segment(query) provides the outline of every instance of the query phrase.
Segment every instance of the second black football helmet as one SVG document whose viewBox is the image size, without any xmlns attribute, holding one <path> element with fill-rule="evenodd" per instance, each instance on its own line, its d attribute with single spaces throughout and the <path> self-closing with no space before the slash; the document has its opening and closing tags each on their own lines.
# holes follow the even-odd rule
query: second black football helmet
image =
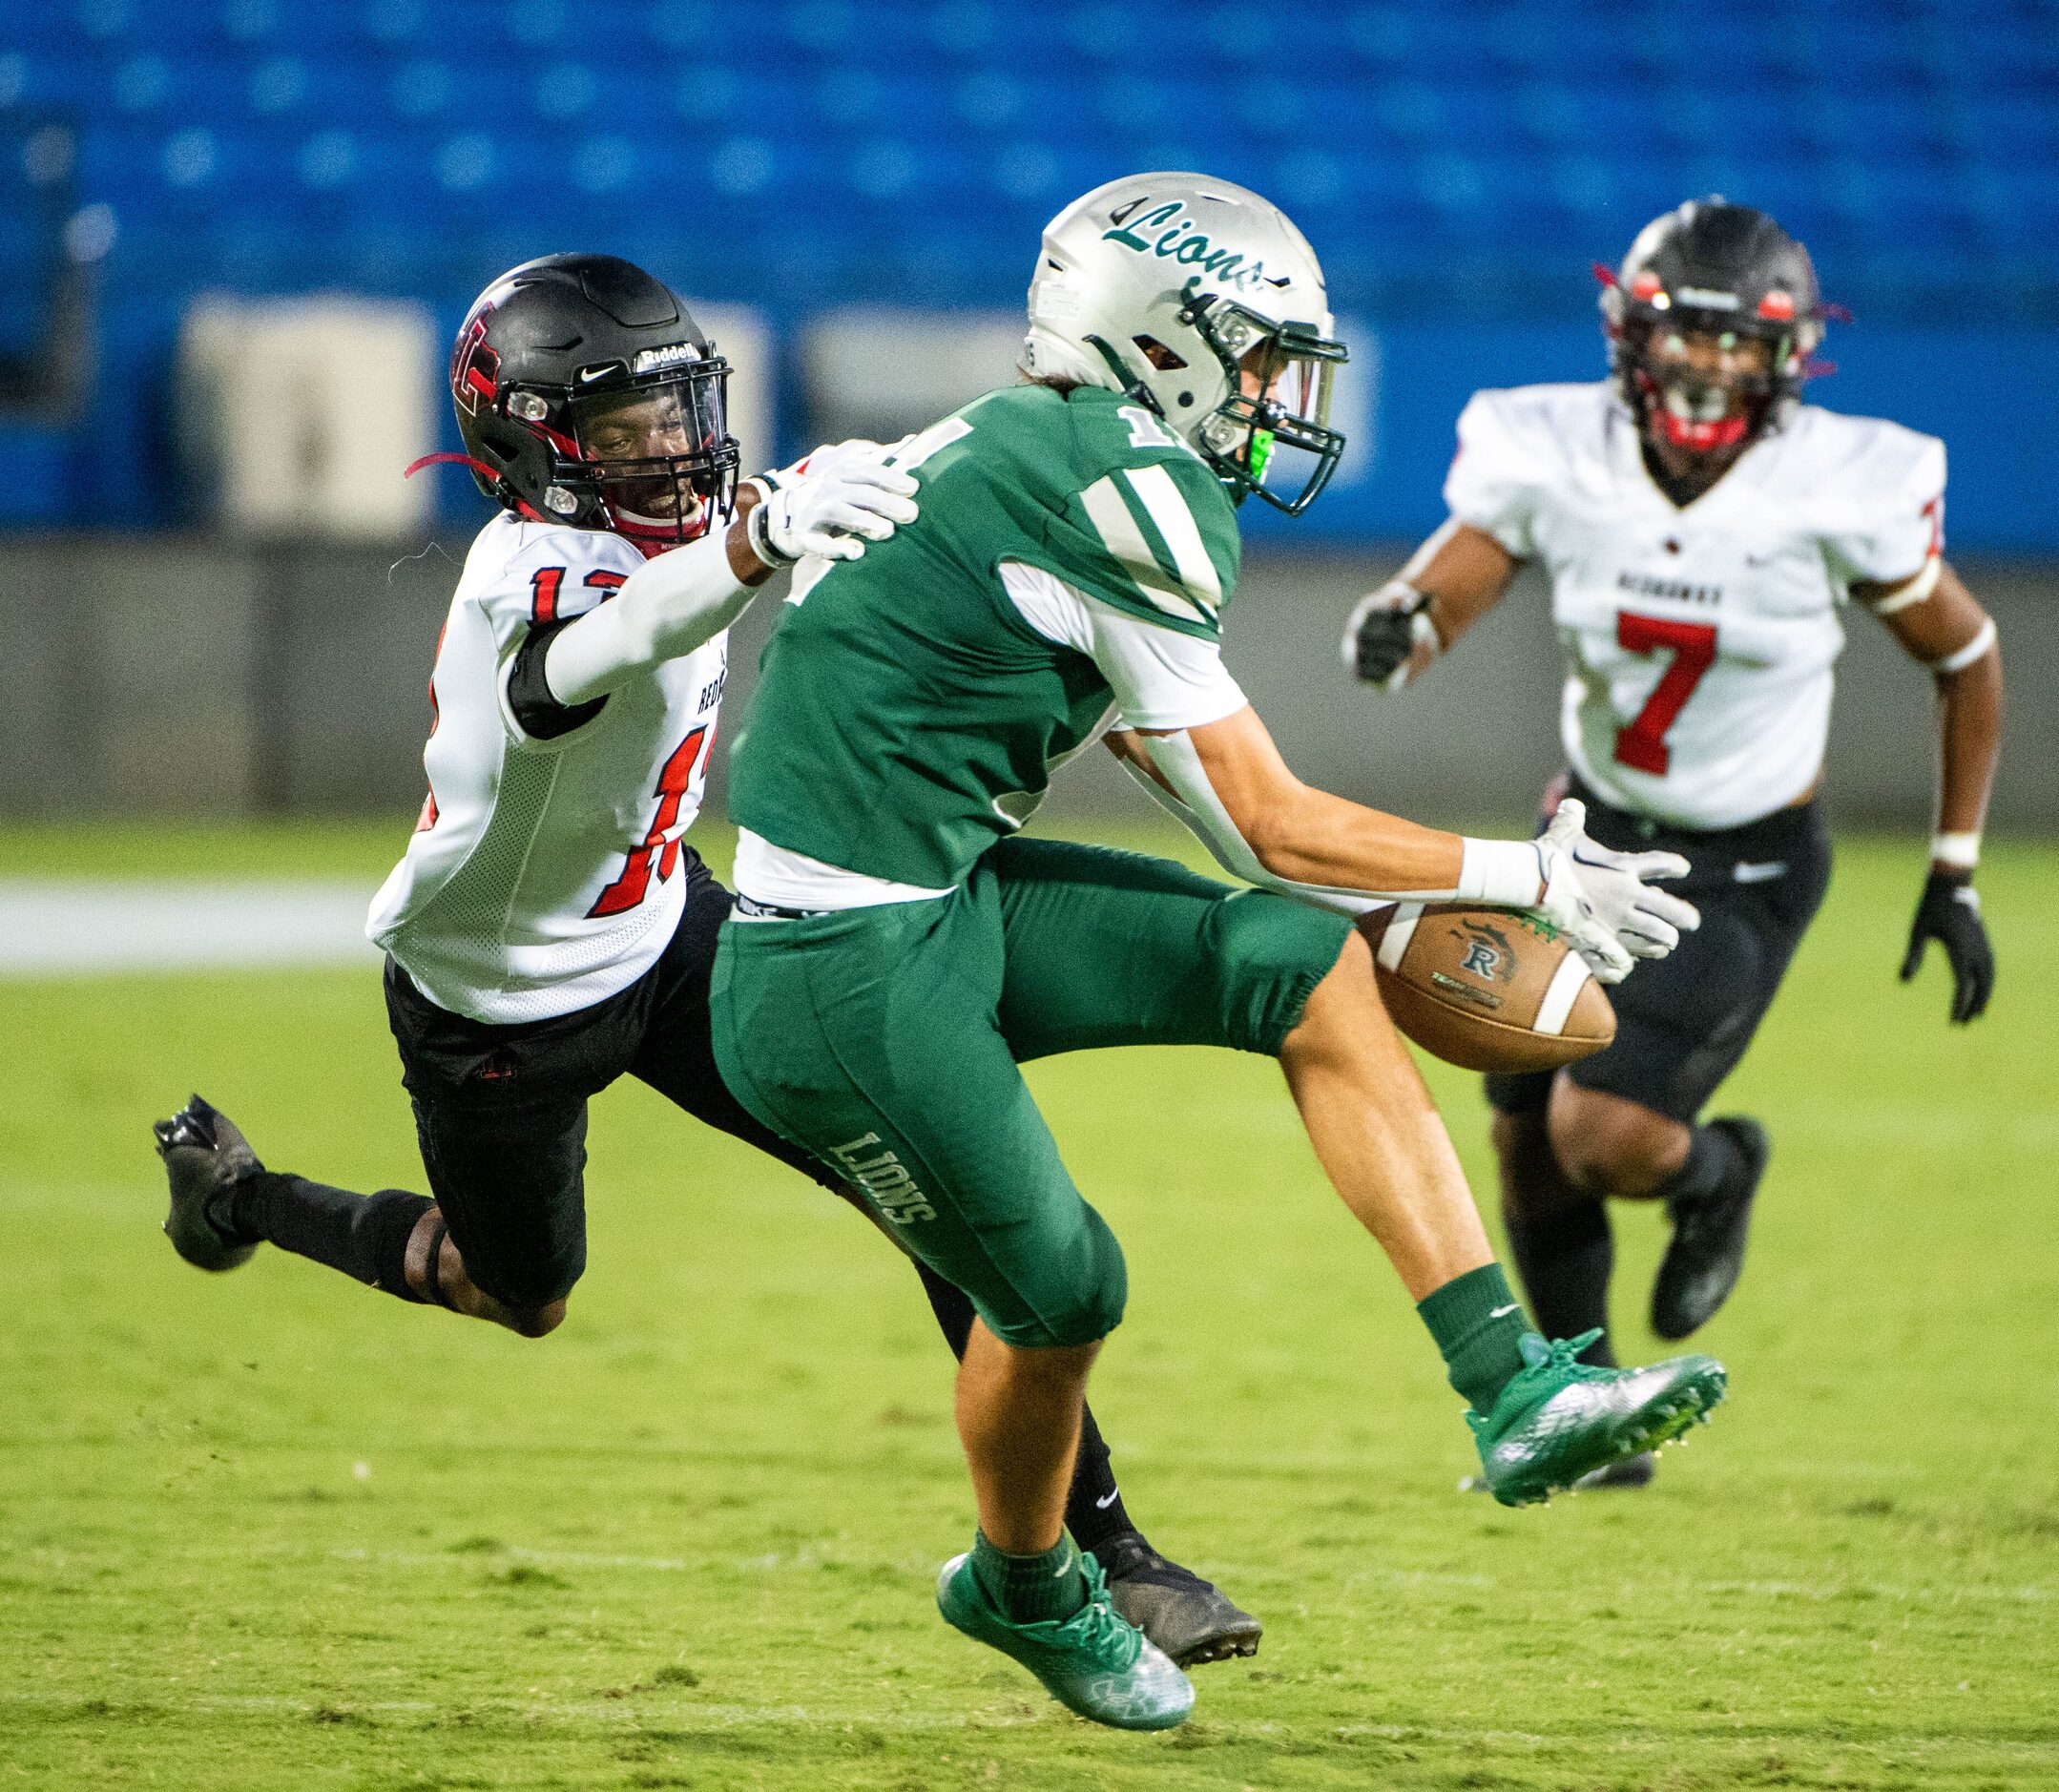
<svg viewBox="0 0 2059 1792">
<path fill-rule="evenodd" d="M 497 279 L 474 302 L 458 333 L 448 376 L 468 459 L 481 490 L 506 508 L 534 518 L 620 532 L 652 552 L 697 537 L 732 506 L 740 453 L 725 423 L 728 367 L 675 292 L 630 261 L 605 255 L 562 254 L 528 261 Z"/>
<path fill-rule="evenodd" d="M 1645 427 L 1681 448 L 1701 452 L 1725 450 L 1778 425 L 1782 412 L 1798 396 L 1822 334 L 1824 311 L 1813 264 L 1806 248 L 1765 213 L 1714 197 L 1683 204 L 1649 223 L 1634 240 L 1618 271 L 1605 279 L 1601 303 L 1612 367 L 1625 399 Z M 1713 337 L 1721 344 L 1764 344 L 1749 357 L 1755 365 L 1691 370 L 1658 351 L 1687 335 Z"/>
</svg>

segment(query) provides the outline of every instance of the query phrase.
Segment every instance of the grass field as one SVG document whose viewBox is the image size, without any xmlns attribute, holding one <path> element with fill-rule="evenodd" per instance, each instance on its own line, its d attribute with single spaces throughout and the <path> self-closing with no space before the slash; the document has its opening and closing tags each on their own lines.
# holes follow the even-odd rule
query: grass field
<svg viewBox="0 0 2059 1792">
<path fill-rule="evenodd" d="M 1195 1721 L 1160 1739 L 1092 1730 L 935 1618 L 932 1576 L 971 1526 L 947 1410 L 948 1362 L 910 1274 L 854 1215 L 626 1084 L 597 1103 L 590 1177 L 593 1262 L 563 1330 L 540 1344 L 394 1302 L 274 1252 L 219 1280 L 181 1266 L 156 1232 L 162 1191 L 146 1124 L 198 1087 L 244 1122 L 270 1161 L 360 1187 L 420 1182 L 374 971 L 0 985 L 10 1087 L 0 1165 L 0 1783 L 56 1788 L 744 1787 L 2020 1787 L 2059 1784 L 2059 1327 L 2054 1300 L 2059 852 L 1998 847 L 1983 879 L 2003 961 L 1995 1010 L 1977 1029 L 1948 1031 L 1942 966 L 1908 991 L 1891 978 L 1919 878 L 1915 842 L 1845 842 L 1834 893 L 1756 1051 L 1721 1101 L 1766 1116 L 1778 1145 L 1747 1281 L 1705 1340 L 1732 1366 L 1733 1402 L 1645 1494 L 1592 1495 L 1516 1513 L 1452 1491 L 1469 1455 L 1456 1403 L 1397 1282 L 1321 1184 L 1271 1064 L 1220 1052 L 1057 1061 L 1032 1073 L 1080 1180 L 1126 1241 L 1133 1301 L 1094 1384 L 1133 1511 L 1161 1543 L 1219 1579 L 1270 1625 L 1258 1660 L 1200 1669 Z M 394 829 L 282 834 L 39 831 L 0 834 L 0 864 L 19 870 L 383 872 Z M 1657 1217 L 1618 1213 L 1621 1341 L 1638 1352 Z M 1490 1186 L 1473 1079 L 1433 1068 L 1475 1186 Z"/>
</svg>

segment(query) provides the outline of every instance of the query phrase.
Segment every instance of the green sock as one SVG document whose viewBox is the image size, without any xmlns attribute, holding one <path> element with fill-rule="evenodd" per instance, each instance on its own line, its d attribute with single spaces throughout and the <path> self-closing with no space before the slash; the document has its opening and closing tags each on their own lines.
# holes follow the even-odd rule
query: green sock
<svg viewBox="0 0 2059 1792">
<path fill-rule="evenodd" d="M 971 1555 L 971 1568 L 983 1591 L 1004 1617 L 1016 1624 L 1068 1619 L 1087 1603 L 1087 1587 L 1078 1552 L 1070 1535 L 1063 1532 L 1051 1550 L 1030 1555 L 1012 1555 L 997 1550 L 982 1532 L 977 1534 Z"/>
<path fill-rule="evenodd" d="M 1517 1342 L 1530 1327 L 1498 1263 L 1491 1262 L 1454 1278 L 1418 1303 L 1418 1310 L 1443 1355 L 1450 1383 L 1477 1413 L 1487 1413 L 1504 1387 L 1523 1367 Z"/>
</svg>

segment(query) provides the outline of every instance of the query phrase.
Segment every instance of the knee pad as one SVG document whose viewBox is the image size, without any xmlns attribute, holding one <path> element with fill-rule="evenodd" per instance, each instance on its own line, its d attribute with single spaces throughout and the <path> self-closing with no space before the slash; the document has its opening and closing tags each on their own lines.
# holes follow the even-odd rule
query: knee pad
<svg viewBox="0 0 2059 1792">
<path fill-rule="evenodd" d="M 1098 1212 L 1084 1203 L 1087 1225 L 1087 1242 L 1092 1267 L 1091 1281 L 1071 1317 L 1078 1335 L 1060 1339 L 1060 1343 L 1086 1344 L 1103 1339 L 1119 1325 L 1127 1303 L 1127 1269 L 1120 1244 Z"/>
<path fill-rule="evenodd" d="M 1354 928 L 1351 918 L 1265 891 L 1240 891 L 1217 903 L 1211 925 L 1220 978 L 1219 997 L 1226 1042 L 1238 1049 L 1277 1056 L 1287 1034 L 1299 1024 L 1312 991 L 1335 967 Z"/>
<path fill-rule="evenodd" d="M 567 1298 L 583 1274 L 586 1257 L 583 1238 L 575 1245 L 539 1256 L 477 1264 L 461 1247 L 468 1278 L 478 1290 L 508 1307 L 534 1311 Z"/>
<path fill-rule="evenodd" d="M 1016 1283 L 1011 1303 L 1027 1315 L 1015 1321 L 999 1321 L 985 1302 L 975 1302 L 988 1329 L 1004 1342 L 1019 1348 L 1065 1347 L 1096 1343 L 1119 1325 L 1127 1302 L 1127 1272 L 1121 1247 L 1099 1214 L 1082 1200 L 1082 1227 L 1071 1245 L 1043 1266 L 1045 1273 L 1033 1289 Z"/>
</svg>

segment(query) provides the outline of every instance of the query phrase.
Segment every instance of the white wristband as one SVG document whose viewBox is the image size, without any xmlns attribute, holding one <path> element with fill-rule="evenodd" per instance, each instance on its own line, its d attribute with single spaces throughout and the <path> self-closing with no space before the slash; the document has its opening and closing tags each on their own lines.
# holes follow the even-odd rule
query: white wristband
<svg viewBox="0 0 2059 1792">
<path fill-rule="evenodd" d="M 1457 894 L 1459 900 L 1514 908 L 1530 908 L 1538 903 L 1545 881 L 1542 854 L 1534 843 L 1483 840 L 1467 837 L 1463 840 L 1463 857 Z"/>
<path fill-rule="evenodd" d="M 1930 848 L 1930 862 L 1955 869 L 1971 871 L 1977 865 L 1982 836 L 1978 831 L 1965 832 L 1941 832 L 1932 837 Z"/>
<path fill-rule="evenodd" d="M 775 572 L 796 565 L 801 556 L 783 552 L 772 545 L 769 538 L 769 511 L 772 499 L 768 499 L 753 507 L 746 521 L 746 539 L 752 551 L 763 565 Z"/>
<path fill-rule="evenodd" d="M 1965 668 L 1986 655 L 1997 641 L 1997 629 L 1992 617 L 1987 617 L 1971 638 L 1957 651 L 1927 663 L 1933 674 L 1953 674 Z"/>
</svg>

